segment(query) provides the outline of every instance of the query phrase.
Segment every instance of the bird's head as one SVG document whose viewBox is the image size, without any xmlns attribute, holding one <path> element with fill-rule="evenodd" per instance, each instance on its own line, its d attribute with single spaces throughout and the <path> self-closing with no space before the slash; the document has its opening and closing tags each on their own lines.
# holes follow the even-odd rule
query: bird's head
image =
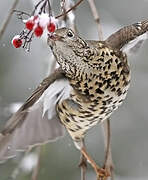
<svg viewBox="0 0 148 180">
<path fill-rule="evenodd" d="M 90 48 L 86 41 L 81 38 L 75 33 L 70 29 L 66 28 L 63 28 L 56 30 L 54 34 L 48 36 L 48 44 L 51 48 L 55 56 L 57 61 L 63 70 L 68 74 L 75 76 L 76 74 L 75 69 L 78 69 L 82 71 L 85 69 L 83 68 L 87 68 L 88 64 L 87 66 L 88 55 L 91 53 Z"/>
<path fill-rule="evenodd" d="M 63 50 L 66 52 L 61 52 L 66 56 L 68 51 L 76 50 L 80 49 L 84 50 L 82 49 L 88 48 L 88 43 L 87 45 L 86 41 L 81 38 L 75 33 L 70 29 L 68 28 L 60 28 L 62 29 L 57 29 L 54 34 L 50 35 L 49 34 L 48 42 L 49 46 L 54 49 L 55 46 L 58 49 L 63 51 Z"/>
</svg>

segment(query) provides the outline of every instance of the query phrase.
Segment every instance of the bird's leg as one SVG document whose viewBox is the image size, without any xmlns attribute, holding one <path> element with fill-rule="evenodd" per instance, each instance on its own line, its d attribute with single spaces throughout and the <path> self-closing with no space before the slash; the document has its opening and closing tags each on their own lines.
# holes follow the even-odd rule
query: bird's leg
<svg viewBox="0 0 148 180">
<path fill-rule="evenodd" d="M 112 159 L 111 146 L 110 140 L 111 136 L 110 121 L 110 119 L 108 119 L 104 121 L 102 125 L 103 129 L 104 136 L 105 150 L 105 156 L 104 169 L 107 169 L 108 171 L 111 175 L 111 180 L 114 180 L 114 175 L 113 171 L 114 167 Z"/>
<path fill-rule="evenodd" d="M 84 155 L 81 153 L 79 166 L 81 169 L 81 180 L 86 180 L 86 173 L 87 165 L 87 161 Z M 82 141 L 82 147 L 85 147 L 84 138 Z"/>
<path fill-rule="evenodd" d="M 102 168 L 98 166 L 95 162 L 89 155 L 87 152 L 85 147 L 84 146 L 81 148 L 81 152 L 84 156 L 94 169 L 97 175 L 97 180 L 107 180 L 107 179 L 110 175 L 108 171 L 107 170 Z"/>
</svg>

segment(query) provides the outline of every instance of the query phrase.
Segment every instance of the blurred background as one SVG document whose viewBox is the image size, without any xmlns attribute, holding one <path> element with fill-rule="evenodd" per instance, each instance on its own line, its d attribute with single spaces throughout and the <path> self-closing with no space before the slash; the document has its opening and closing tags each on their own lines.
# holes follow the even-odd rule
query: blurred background
<svg viewBox="0 0 148 180">
<path fill-rule="evenodd" d="M 111 123 L 112 135 L 112 151 L 115 168 L 116 178 L 118 180 L 144 180 L 148 179 L 148 105 L 148 41 L 145 42 L 141 49 L 135 54 L 129 57 L 129 62 L 131 66 L 132 74 L 131 86 L 127 97 L 122 106 L 113 114 Z M 50 50 L 46 43 L 45 39 L 42 40 L 38 39 L 33 40 L 33 41 L 30 53 L 25 52 L 23 49 L 15 49 L 12 47 L 11 40 L 15 34 L 17 34 L 23 29 L 23 25 L 14 14 L 0 42 L 0 130 L 9 117 L 11 112 L 17 108 L 18 102 L 24 102 L 25 100 L 32 92 L 42 79 L 46 76 L 48 64 L 50 69 L 50 60 L 49 56 Z M 74 147 L 73 143 L 67 134 L 66 137 L 42 147 L 41 152 L 41 159 L 38 179 L 51 180 L 76 180 L 80 179 L 80 171 L 78 167 L 79 159 L 79 151 Z M 106 37 L 123 26 L 137 22 L 148 18 L 148 0 L 96 0 L 96 5 L 100 15 L 104 38 Z M 36 153 L 32 153 L 24 160 L 20 161 L 20 159 L 9 160 L 7 163 L 0 165 L 0 180 L 16 179 L 17 180 L 26 180 L 31 179 L 31 169 L 36 162 Z M 76 22 L 79 33 L 84 39 L 98 39 L 97 30 L 87 0 L 86 0 L 76 9 Z M 103 163 L 104 155 L 103 136 L 101 126 L 98 125 L 87 133 L 86 142 L 88 151 L 98 163 Z M 0 2 L 0 29 L 10 9 L 11 8 L 13 1 L 7 0 Z M 28 12 L 32 11 L 33 5 L 32 0 L 20 0 L 17 9 Z M 87 177 L 88 180 L 94 180 L 96 179 L 95 175 L 90 166 L 88 166 Z M 59 0 L 54 0 L 53 5 L 56 8 L 59 4 Z M 54 14 L 59 14 L 58 10 Z"/>
</svg>

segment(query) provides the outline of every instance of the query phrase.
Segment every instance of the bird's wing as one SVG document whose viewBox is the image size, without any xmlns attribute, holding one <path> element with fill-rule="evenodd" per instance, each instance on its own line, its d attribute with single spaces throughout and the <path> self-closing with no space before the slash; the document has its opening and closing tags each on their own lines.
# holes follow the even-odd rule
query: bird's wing
<svg viewBox="0 0 148 180">
<path fill-rule="evenodd" d="M 129 55 L 134 55 L 139 52 L 139 51 L 143 45 L 146 39 L 147 41 L 148 37 L 148 33 L 144 33 L 143 35 L 139 36 L 125 45 L 123 46 L 122 51 Z"/>
<path fill-rule="evenodd" d="M 42 82 L 34 92 L 32 95 L 8 121 L 4 129 L 0 134 L 0 162 L 4 161 L 7 159 L 15 156 L 17 151 L 21 150 L 25 150 L 33 146 L 49 142 L 55 140 L 60 137 L 64 135 L 64 128 L 60 122 L 57 115 L 55 110 L 57 102 L 69 96 L 71 88 L 67 80 L 60 69 L 58 69 L 51 75 L 42 81 Z"/>
<path fill-rule="evenodd" d="M 137 50 L 145 39 L 147 39 L 147 35 L 145 35 L 144 34 L 148 32 L 148 20 L 144 20 L 146 21 L 139 22 L 122 28 L 118 30 L 118 31 L 114 33 L 105 40 L 105 43 L 112 47 L 112 48 L 119 49 L 124 49 L 129 43 L 129 45 L 133 43 L 134 42 L 136 42 L 136 44 L 132 46 L 136 48 L 132 49 L 133 50 Z M 143 34 L 144 36 L 142 36 Z M 137 43 L 136 41 L 138 41 Z"/>
</svg>

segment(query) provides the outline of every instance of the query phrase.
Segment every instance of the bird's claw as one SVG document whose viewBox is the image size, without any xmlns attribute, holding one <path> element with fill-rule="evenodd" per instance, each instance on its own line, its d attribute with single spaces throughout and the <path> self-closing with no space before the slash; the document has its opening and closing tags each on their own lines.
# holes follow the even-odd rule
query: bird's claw
<svg viewBox="0 0 148 180">
<path fill-rule="evenodd" d="M 114 167 L 113 163 L 112 163 L 108 165 L 104 165 L 103 168 L 104 170 L 105 168 L 108 173 L 109 175 L 110 173 L 111 180 L 114 180 Z"/>
<path fill-rule="evenodd" d="M 96 174 L 97 172 L 97 180 L 107 180 L 107 178 L 111 176 L 110 172 L 106 169 L 102 168 L 101 168 L 97 169 L 97 170 Z"/>
</svg>

